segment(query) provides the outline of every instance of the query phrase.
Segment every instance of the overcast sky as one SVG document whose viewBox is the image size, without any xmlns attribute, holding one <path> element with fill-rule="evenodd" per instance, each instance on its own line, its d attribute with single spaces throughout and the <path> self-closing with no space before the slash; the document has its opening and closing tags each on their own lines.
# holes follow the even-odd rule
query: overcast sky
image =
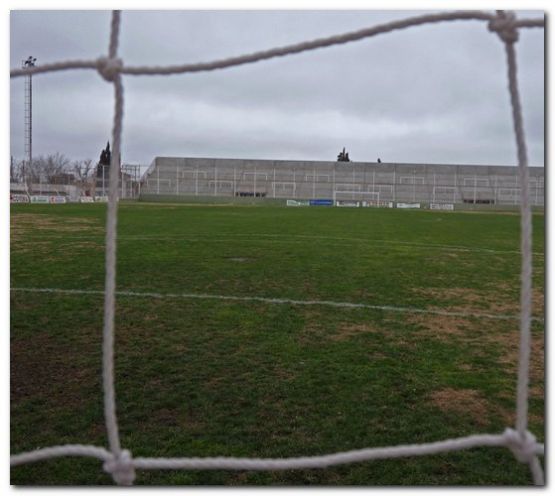
<svg viewBox="0 0 555 496">
<path fill-rule="evenodd" d="M 497 36 L 489 32 L 485 22 L 463 21 L 417 27 L 348 44 L 215 72 L 169 76 L 124 76 L 125 108 L 121 159 L 126 163 L 150 164 L 155 156 L 190 156 L 277 159 L 334 160 L 343 146 L 354 161 L 410 162 L 419 163 L 516 164 L 516 156 L 508 92 L 504 48 Z M 194 63 L 232 56 L 364 28 L 380 23 L 422 13 L 410 11 L 123 11 L 119 53 L 127 65 Z M 111 132 L 113 113 L 113 87 L 92 70 L 73 70 L 33 76 L 33 156 L 60 152 L 72 159 L 97 159 Z M 109 11 L 12 11 L 10 18 L 10 66 L 17 69 L 28 55 L 37 57 L 37 65 L 68 59 L 91 59 L 107 53 L 110 18 Z M 544 166 L 544 31 L 538 28 L 522 30 L 517 46 L 519 76 L 530 164 Z M 23 77 L 10 81 L 11 117 L 11 153 L 16 159 L 23 158 Z M 518 16 L 543 17 L 543 12 L 525 11 Z"/>
</svg>

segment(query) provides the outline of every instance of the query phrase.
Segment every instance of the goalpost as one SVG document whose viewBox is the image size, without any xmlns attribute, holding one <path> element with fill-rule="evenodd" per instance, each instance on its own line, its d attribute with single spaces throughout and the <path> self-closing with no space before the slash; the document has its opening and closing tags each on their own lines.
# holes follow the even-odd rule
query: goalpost
<svg viewBox="0 0 555 496">
<path fill-rule="evenodd" d="M 360 203 L 364 201 L 369 202 L 375 202 L 379 201 L 380 192 L 366 191 L 361 191 L 352 189 L 354 190 L 334 190 L 333 194 L 333 198 L 335 202 L 340 201 L 348 201 L 346 200 L 356 201 Z"/>
</svg>

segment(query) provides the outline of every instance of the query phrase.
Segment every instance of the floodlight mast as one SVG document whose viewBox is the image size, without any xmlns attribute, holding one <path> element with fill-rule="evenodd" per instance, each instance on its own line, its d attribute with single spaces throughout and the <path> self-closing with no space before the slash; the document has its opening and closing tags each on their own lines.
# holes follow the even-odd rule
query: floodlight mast
<svg viewBox="0 0 555 496">
<path fill-rule="evenodd" d="M 24 100 L 24 147 L 25 159 L 23 162 L 22 178 L 26 191 L 28 191 L 28 189 L 25 164 L 26 165 L 29 173 L 32 166 L 32 73 L 25 77 Z M 22 64 L 23 69 L 34 67 L 37 59 L 30 55 Z"/>
</svg>

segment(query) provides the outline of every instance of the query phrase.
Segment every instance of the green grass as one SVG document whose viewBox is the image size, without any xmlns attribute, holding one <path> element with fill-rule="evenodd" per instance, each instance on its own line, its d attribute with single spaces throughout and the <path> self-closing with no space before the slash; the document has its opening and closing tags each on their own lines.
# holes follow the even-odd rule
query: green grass
<svg viewBox="0 0 555 496">
<path fill-rule="evenodd" d="M 117 408 L 122 444 L 136 456 L 226 456 L 281 457 L 322 454 L 368 447 L 435 441 L 478 433 L 499 433 L 514 423 L 518 321 L 361 309 L 188 298 L 150 298 L 123 296 L 117 298 L 115 362 Z M 513 214 L 242 206 L 120 204 L 119 210 L 117 290 L 164 293 L 189 293 L 353 302 L 465 313 L 517 314 L 519 297 L 519 217 Z M 102 406 L 101 372 L 102 296 L 11 291 L 11 453 L 65 443 L 107 445 Z M 442 455 L 360 463 L 326 469 L 275 472 L 193 471 L 138 471 L 136 483 L 147 485 L 530 485 L 530 473 L 505 449 L 484 448 Z M 16 205 L 11 208 L 11 288 L 103 289 L 105 205 Z M 96 459 L 63 458 L 11 468 L 11 483 L 21 485 L 113 484 Z M 533 323 L 534 350 L 531 376 L 530 429 L 542 442 L 544 434 L 543 322 Z M 543 317 L 544 271 L 544 216 L 534 214 L 534 315 Z"/>
</svg>

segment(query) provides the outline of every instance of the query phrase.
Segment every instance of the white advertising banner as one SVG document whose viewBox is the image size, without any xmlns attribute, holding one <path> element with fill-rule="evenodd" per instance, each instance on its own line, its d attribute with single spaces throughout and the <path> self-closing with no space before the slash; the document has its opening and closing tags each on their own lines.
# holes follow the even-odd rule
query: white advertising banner
<svg viewBox="0 0 555 496">
<path fill-rule="evenodd" d="M 46 204 L 50 203 L 49 199 L 50 197 L 46 195 L 32 195 L 30 198 L 31 203 L 46 203 Z"/>
<path fill-rule="evenodd" d="M 335 205 L 335 206 L 340 207 L 358 207 L 360 206 L 360 202 L 352 200 L 336 200 Z"/>
<path fill-rule="evenodd" d="M 448 210 L 453 211 L 454 209 L 454 204 L 448 204 L 430 203 L 430 210 Z"/>
<path fill-rule="evenodd" d="M 288 205 L 286 206 L 292 206 L 296 207 L 301 206 L 309 206 L 310 203 L 309 200 L 292 200 L 288 199 L 286 204 Z"/>
<path fill-rule="evenodd" d="M 397 208 L 412 209 L 417 209 L 421 208 L 421 207 L 420 203 L 397 203 L 396 206 Z"/>
<path fill-rule="evenodd" d="M 394 205 L 392 201 L 380 200 L 368 200 L 362 202 L 362 206 L 365 207 L 372 207 L 389 208 L 393 208 Z"/>
</svg>

